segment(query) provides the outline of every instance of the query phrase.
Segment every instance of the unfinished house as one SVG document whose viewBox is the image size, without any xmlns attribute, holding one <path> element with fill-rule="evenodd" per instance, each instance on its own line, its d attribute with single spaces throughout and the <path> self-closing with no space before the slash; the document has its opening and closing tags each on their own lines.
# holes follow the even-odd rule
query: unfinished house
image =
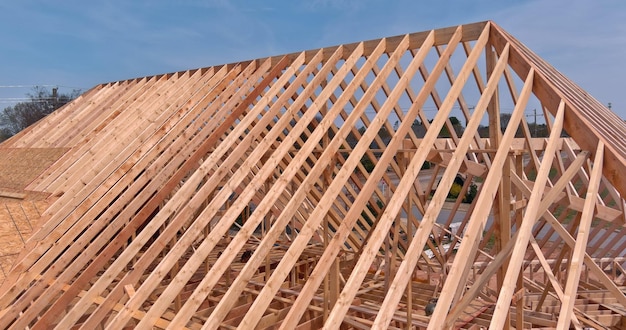
<svg viewBox="0 0 626 330">
<path fill-rule="evenodd" d="M 574 328 L 619 329 L 626 327 L 625 262 L 626 123 L 493 22 L 482 22 L 205 68 L 101 84 L 0 145 L 0 207 L 1 249 L 0 328 L 5 329 L 162 329 L 382 329 Z"/>
</svg>

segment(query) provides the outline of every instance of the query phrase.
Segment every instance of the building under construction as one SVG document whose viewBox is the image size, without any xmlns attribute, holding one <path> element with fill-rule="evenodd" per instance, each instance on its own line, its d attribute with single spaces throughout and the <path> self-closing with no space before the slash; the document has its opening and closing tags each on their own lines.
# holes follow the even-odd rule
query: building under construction
<svg viewBox="0 0 626 330">
<path fill-rule="evenodd" d="M 105 329 L 148 328 L 189 329 L 354 329 L 385 328 L 410 329 L 594 328 L 622 329 L 626 327 L 625 265 L 626 123 L 492 21 L 482 22 L 235 63 L 101 84 L 0 145 L 0 329 Z"/>
</svg>

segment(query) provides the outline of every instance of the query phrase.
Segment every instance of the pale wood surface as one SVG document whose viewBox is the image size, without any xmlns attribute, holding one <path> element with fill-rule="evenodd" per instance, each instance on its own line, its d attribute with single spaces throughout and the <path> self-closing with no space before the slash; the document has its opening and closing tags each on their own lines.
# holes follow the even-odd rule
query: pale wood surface
<svg viewBox="0 0 626 330">
<path fill-rule="evenodd" d="M 620 327 L 626 316 L 624 261 L 626 257 L 625 147 L 626 124 L 493 22 L 481 22 L 222 65 L 102 84 L 0 145 L 0 291 L 0 329 L 103 328 L 237 329 L 264 328 L 298 329 L 319 328 L 493 328 Z M 536 107 L 541 137 L 527 114 Z M 500 121 L 510 111 L 509 122 Z"/>
</svg>

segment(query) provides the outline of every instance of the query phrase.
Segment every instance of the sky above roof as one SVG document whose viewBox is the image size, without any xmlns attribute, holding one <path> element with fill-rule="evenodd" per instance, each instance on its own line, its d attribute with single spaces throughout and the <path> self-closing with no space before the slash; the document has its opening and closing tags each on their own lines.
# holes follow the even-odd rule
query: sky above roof
<svg viewBox="0 0 626 330">
<path fill-rule="evenodd" d="M 216 65 L 329 46 L 487 20 L 494 21 L 605 105 L 611 104 L 612 110 L 626 120 L 626 93 L 623 78 L 626 74 L 626 0 L 534 0 L 530 1 L 496 0 L 453 1 L 375 0 L 242 1 L 232 0 L 184 0 L 176 1 L 154 0 L 126 1 L 35 1 L 26 0 L 0 2 L 0 109 L 31 91 L 32 86 L 58 86 L 61 93 L 68 93 L 77 87 L 85 91 L 100 83 Z"/>
</svg>

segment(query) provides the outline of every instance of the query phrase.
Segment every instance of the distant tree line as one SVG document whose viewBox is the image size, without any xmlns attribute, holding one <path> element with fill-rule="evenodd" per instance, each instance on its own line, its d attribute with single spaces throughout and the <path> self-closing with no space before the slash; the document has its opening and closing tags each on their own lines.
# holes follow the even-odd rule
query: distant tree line
<svg viewBox="0 0 626 330">
<path fill-rule="evenodd" d="M 379 146 L 378 142 L 374 141 L 370 144 L 370 148 L 375 149 L 384 149 L 391 139 L 392 135 L 384 125 L 379 130 L 378 134 L 383 144 Z M 531 137 L 547 137 L 549 134 L 548 128 L 546 124 L 527 123 Z M 412 124 L 411 128 L 417 138 L 423 138 L 427 130 L 425 125 L 419 120 L 415 120 Z M 449 121 L 457 136 L 461 136 L 465 128 L 459 119 L 454 116 L 450 116 Z M 367 172 L 371 172 L 374 168 L 376 162 L 367 155 L 363 155 L 361 161 Z M 500 116 L 500 127 L 503 134 L 510 121 L 511 117 L 511 113 L 502 113 Z M 354 133 L 349 133 L 346 139 L 346 143 L 350 148 L 354 148 L 360 139 Z M 443 125 L 438 135 L 438 138 L 448 138 L 453 137 L 447 125 Z M 478 130 L 479 135 L 484 138 L 489 138 L 489 126 L 479 125 Z M 368 128 L 362 126 L 357 129 L 359 136 L 363 135 Z M 524 136 L 521 127 L 516 132 L 515 137 L 520 138 Z M 377 158 L 383 153 L 377 150 L 373 155 Z M 425 161 L 424 168 L 429 168 L 431 164 Z M 397 130 L 398 124 L 397 121 L 392 127 Z M 564 132 L 562 136 L 568 136 Z"/>
<path fill-rule="evenodd" d="M 73 90 L 70 94 L 62 93 L 58 93 L 57 87 L 50 90 L 44 87 L 36 86 L 31 93 L 26 94 L 28 100 L 23 102 L 16 103 L 15 105 L 7 107 L 0 111 L 0 141 L 7 139 L 51 113 L 77 97 L 82 92 L 79 90 Z"/>
<path fill-rule="evenodd" d="M 546 124 L 539 124 L 531 122 L 527 122 L 527 126 L 528 126 L 531 137 L 549 137 L 549 132 L 548 128 Z M 500 120 L 501 132 L 504 133 L 510 121 L 512 114 L 510 113 L 500 113 Z M 481 137 L 489 137 L 489 126 L 479 125 L 478 132 Z M 521 127 L 515 132 L 515 137 L 518 138 L 524 137 Z M 566 136 L 568 135 L 565 132 L 561 135 Z"/>
<path fill-rule="evenodd" d="M 549 134 L 548 128 L 546 124 L 539 124 L 527 122 L 531 137 L 547 137 Z M 375 141 L 371 143 L 370 148 L 377 149 L 385 148 L 391 139 L 392 134 L 384 126 L 379 130 L 378 134 L 384 145 L 379 145 Z M 461 121 L 456 116 L 450 116 L 449 121 L 457 136 L 461 136 L 465 129 Z M 419 120 L 415 120 L 411 127 L 417 138 L 423 138 L 427 130 L 425 125 Z M 511 118 L 511 113 L 502 113 L 500 116 L 500 125 L 503 134 Z M 452 135 L 448 126 L 444 125 L 438 134 L 438 138 L 450 138 Z M 485 138 L 489 138 L 489 126 L 479 125 L 478 132 L 481 137 Z M 346 141 L 349 146 L 353 148 L 359 140 L 353 133 L 349 133 Z M 514 136 L 519 137 L 524 137 L 521 127 L 519 128 Z M 365 134 L 366 128 L 363 126 L 357 129 L 360 135 Z M 394 130 L 398 124 L 397 121 L 394 125 Z"/>
</svg>

